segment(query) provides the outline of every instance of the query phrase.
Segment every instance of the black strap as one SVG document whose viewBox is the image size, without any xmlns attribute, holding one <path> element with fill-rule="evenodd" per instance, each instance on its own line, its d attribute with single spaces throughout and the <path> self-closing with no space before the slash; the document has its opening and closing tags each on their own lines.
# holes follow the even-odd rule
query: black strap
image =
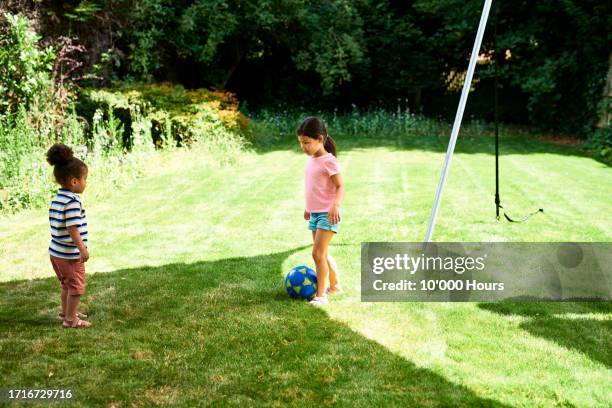
<svg viewBox="0 0 612 408">
<path fill-rule="evenodd" d="M 542 212 L 543 214 L 544 210 L 541 208 L 529 214 L 520 219 L 514 219 L 507 215 L 505 211 L 504 212 L 504 216 L 509 222 L 520 223 L 527 221 L 529 218 L 536 214 Z M 499 208 L 504 208 L 499 204 L 497 204 L 497 211 L 499 214 Z M 499 219 L 499 215 L 498 214 L 497 219 Z"/>
</svg>

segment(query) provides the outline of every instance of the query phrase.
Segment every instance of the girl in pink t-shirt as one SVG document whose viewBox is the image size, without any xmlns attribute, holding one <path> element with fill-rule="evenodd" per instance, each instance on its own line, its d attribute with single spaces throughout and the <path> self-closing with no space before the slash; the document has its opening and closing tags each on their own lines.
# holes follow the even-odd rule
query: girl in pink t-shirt
<svg viewBox="0 0 612 408">
<path fill-rule="evenodd" d="M 304 219 L 309 221 L 309 228 L 312 232 L 314 242 L 312 255 L 316 265 L 317 283 L 317 294 L 311 301 L 314 305 L 327 303 L 327 293 L 338 293 L 343 292 L 338 280 L 337 263 L 328 253 L 329 244 L 334 235 L 338 232 L 341 219 L 340 208 L 344 193 L 344 187 L 336 154 L 336 145 L 333 139 L 328 134 L 324 123 L 316 117 L 308 117 L 302 122 L 297 131 L 298 140 L 302 149 L 308 156 L 305 174 L 305 195 L 306 207 L 304 213 Z M 330 287 L 326 290 L 328 277 Z"/>
</svg>

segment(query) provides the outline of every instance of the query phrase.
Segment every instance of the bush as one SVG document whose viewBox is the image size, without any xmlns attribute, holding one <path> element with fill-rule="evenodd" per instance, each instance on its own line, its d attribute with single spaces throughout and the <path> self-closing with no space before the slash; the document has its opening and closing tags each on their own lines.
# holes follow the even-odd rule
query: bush
<svg viewBox="0 0 612 408">
<path fill-rule="evenodd" d="M 53 50 L 49 47 L 42 50 L 37 49 L 40 37 L 30 30 L 28 19 L 22 16 L 5 13 L 7 28 L 0 32 L 0 113 L 14 113 L 22 106 L 28 107 L 35 98 L 50 88 L 51 84 L 51 79 L 50 75 L 55 57 Z"/>
<path fill-rule="evenodd" d="M 605 158 L 612 158 L 612 126 L 607 126 L 597 129 L 590 137 L 585 145 L 588 148 L 594 150 L 601 156 Z"/>
<path fill-rule="evenodd" d="M 57 188 L 52 175 L 52 167 L 47 164 L 45 157 L 46 151 L 51 142 L 41 142 L 38 137 L 38 131 L 29 114 L 22 105 L 15 116 L 0 118 L 0 213 L 12 213 L 23 209 L 43 207 L 48 204 L 48 199 Z M 88 190 L 88 196 L 95 197 L 126 183 L 141 174 L 144 163 L 144 156 L 135 154 L 125 155 L 121 149 L 105 149 L 93 150 L 87 147 L 86 123 L 73 112 L 63 119 L 65 123 L 61 132 L 55 135 L 57 141 L 70 145 L 75 150 L 75 155 L 87 163 L 91 172 L 90 183 L 93 188 Z M 99 132 L 110 132 L 109 122 L 101 122 Z"/>
<path fill-rule="evenodd" d="M 120 117 L 128 136 L 124 142 L 124 148 L 143 142 L 137 138 L 137 130 L 134 125 L 146 128 L 148 123 L 151 133 L 151 137 L 156 147 L 187 146 L 199 140 L 212 139 L 223 133 L 228 140 L 244 132 L 249 123 L 247 117 L 238 111 L 238 101 L 232 93 L 203 89 L 185 90 L 181 85 L 163 84 L 124 84 L 106 89 L 89 89 L 85 91 L 85 104 L 89 105 L 89 109 L 98 109 L 109 119 L 116 115 Z"/>
</svg>

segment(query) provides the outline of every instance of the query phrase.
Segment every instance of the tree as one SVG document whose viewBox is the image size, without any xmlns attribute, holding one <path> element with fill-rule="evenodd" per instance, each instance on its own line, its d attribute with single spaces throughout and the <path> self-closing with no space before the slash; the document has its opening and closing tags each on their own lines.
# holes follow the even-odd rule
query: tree
<svg viewBox="0 0 612 408">
<path fill-rule="evenodd" d="M 245 58 L 263 56 L 268 47 L 282 46 L 291 51 L 291 61 L 298 70 L 315 72 L 319 75 L 322 89 L 329 94 L 339 85 L 351 80 L 351 68 L 364 61 L 364 45 L 362 33 L 362 21 L 356 8 L 350 0 L 317 0 L 313 1 L 297 0 L 197 0 L 188 4 L 171 2 L 164 0 L 145 0 L 132 10 L 133 28 L 130 46 L 132 51 L 130 63 L 131 72 L 140 77 L 145 77 L 157 71 L 174 58 L 193 61 L 200 65 L 210 83 L 222 88 L 228 83 L 239 65 Z"/>
</svg>

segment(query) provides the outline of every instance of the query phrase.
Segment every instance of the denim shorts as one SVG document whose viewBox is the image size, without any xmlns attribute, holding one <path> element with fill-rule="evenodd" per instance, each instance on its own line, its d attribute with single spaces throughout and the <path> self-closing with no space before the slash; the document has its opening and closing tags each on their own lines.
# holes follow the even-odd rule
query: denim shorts
<svg viewBox="0 0 612 408">
<path fill-rule="evenodd" d="M 316 231 L 318 229 L 328 230 L 337 233 L 339 230 L 340 222 L 336 224 L 331 224 L 327 216 L 329 214 L 326 212 L 316 212 L 314 213 L 310 213 L 310 218 L 309 222 L 308 229 L 312 231 Z"/>
</svg>

